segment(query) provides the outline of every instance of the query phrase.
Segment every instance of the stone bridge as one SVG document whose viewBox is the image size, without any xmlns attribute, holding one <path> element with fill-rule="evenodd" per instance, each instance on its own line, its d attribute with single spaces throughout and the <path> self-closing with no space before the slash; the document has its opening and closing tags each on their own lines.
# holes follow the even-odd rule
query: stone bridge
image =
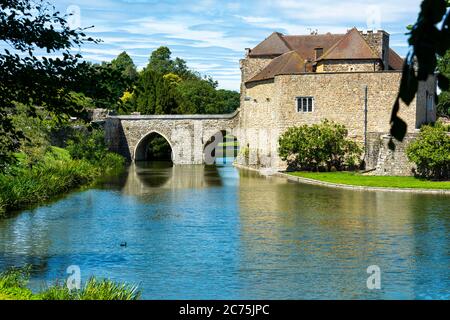
<svg viewBox="0 0 450 320">
<path fill-rule="evenodd" d="M 150 133 L 156 133 L 165 138 L 170 145 L 172 150 L 172 160 L 174 164 L 204 164 L 204 151 L 208 141 L 219 132 L 225 132 L 234 136 L 239 140 L 238 124 L 239 120 L 239 109 L 233 113 L 225 115 L 136 115 L 110 116 L 106 118 L 105 127 L 106 141 L 111 151 L 117 152 L 131 161 L 145 160 L 145 155 Z"/>
</svg>

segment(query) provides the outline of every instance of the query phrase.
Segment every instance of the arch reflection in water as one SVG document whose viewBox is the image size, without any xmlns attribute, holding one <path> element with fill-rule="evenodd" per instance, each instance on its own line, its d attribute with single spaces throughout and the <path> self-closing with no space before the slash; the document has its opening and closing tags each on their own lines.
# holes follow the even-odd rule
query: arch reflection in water
<svg viewBox="0 0 450 320">
<path fill-rule="evenodd" d="M 448 213 L 448 196 L 376 192 L 360 192 L 289 183 L 281 179 L 263 177 L 248 171 L 239 171 L 230 166 L 194 167 L 199 177 L 189 177 L 182 167 L 156 168 L 160 175 L 167 170 L 167 180 L 149 183 L 151 168 L 132 168 L 121 185 L 110 188 L 85 190 L 73 193 L 57 202 L 24 212 L 9 219 L 0 220 L 0 269 L 29 262 L 38 265 L 39 271 L 33 277 L 37 290 L 43 284 L 38 282 L 66 278 L 67 265 L 78 264 L 85 276 L 93 275 L 139 284 L 145 299 L 371 299 L 410 299 L 414 298 L 449 299 L 450 280 L 448 276 L 450 237 L 450 221 Z M 367 266 L 375 264 L 382 269 L 382 290 L 367 290 Z M 122 241 L 129 243 L 126 249 L 119 246 Z M 136 182 L 136 187 L 123 187 Z M 152 187 L 162 183 L 162 187 Z"/>
<path fill-rule="evenodd" d="M 142 195 L 154 193 L 167 192 L 176 189 L 198 189 L 212 187 L 218 187 L 222 185 L 222 179 L 216 166 L 192 165 L 179 165 L 174 166 L 171 162 L 152 161 L 150 162 L 140 162 L 130 165 L 127 177 L 123 186 L 122 190 L 125 194 L 132 195 Z"/>
</svg>

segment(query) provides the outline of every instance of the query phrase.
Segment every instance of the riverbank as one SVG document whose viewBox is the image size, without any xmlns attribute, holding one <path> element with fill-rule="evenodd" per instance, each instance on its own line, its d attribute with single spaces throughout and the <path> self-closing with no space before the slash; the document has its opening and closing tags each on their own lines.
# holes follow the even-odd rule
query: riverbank
<svg viewBox="0 0 450 320">
<path fill-rule="evenodd" d="M 362 175 L 357 173 L 347 172 L 288 172 L 284 173 L 277 173 L 277 175 L 297 182 L 339 188 L 356 190 L 377 191 L 404 192 L 428 193 L 439 194 L 450 194 L 450 182 L 446 181 L 431 181 L 412 177 L 390 176 L 374 176 Z"/>
<path fill-rule="evenodd" d="M 64 149 L 51 146 L 42 159 L 32 165 L 26 165 L 26 157 L 23 153 L 18 155 L 20 160 L 18 165 L 11 169 L 11 171 L 5 174 L 0 174 L 0 218 L 9 216 L 11 212 L 29 207 L 33 205 L 46 202 L 57 196 L 79 187 L 91 184 L 99 176 L 119 170 L 124 167 L 124 159 L 114 154 L 108 154 L 102 163 L 96 163 L 83 159 L 73 159 L 68 151 Z"/>
</svg>

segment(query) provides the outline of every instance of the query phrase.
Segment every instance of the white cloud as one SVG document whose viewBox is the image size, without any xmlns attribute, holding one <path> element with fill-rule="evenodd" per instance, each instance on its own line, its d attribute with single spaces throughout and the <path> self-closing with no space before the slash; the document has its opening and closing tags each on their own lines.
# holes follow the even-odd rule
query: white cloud
<svg viewBox="0 0 450 320">
<path fill-rule="evenodd" d="M 106 61 L 125 50 L 132 56 L 139 67 L 145 65 L 150 52 L 161 45 L 169 46 L 174 55 L 186 60 L 189 66 L 203 73 L 212 75 L 222 87 L 238 89 L 240 80 L 239 59 L 243 57 L 245 48 L 254 46 L 274 31 L 279 31 L 289 34 L 307 34 L 312 29 L 320 32 L 342 33 L 354 26 L 365 29 L 367 18 L 366 8 L 372 5 L 379 6 L 381 14 L 381 27 L 391 34 L 391 45 L 401 52 L 406 52 L 406 38 L 404 34 L 406 25 L 414 22 L 417 17 L 421 0 L 343 0 L 339 1 L 325 0 L 279 0 L 219 1 L 215 0 L 185 1 L 181 2 L 164 0 L 57 0 L 57 7 L 63 12 L 71 3 L 80 6 L 82 25 L 95 25 L 95 28 L 88 30 L 89 35 L 101 38 L 105 41 L 95 47 L 91 46 L 83 47 L 84 58 L 96 61 Z"/>
<path fill-rule="evenodd" d="M 243 48 L 250 46 L 254 43 L 254 39 L 247 37 L 227 37 L 224 31 L 216 31 L 194 30 L 192 28 L 193 26 L 204 23 L 211 23 L 211 21 L 193 20 L 192 17 L 176 17 L 172 19 L 158 19 L 154 17 L 147 17 L 133 20 L 126 26 L 123 29 L 129 33 L 134 34 L 164 34 L 167 39 L 188 39 L 194 42 L 190 45 L 193 47 L 211 47 L 216 46 L 233 50 L 237 52 L 243 52 Z"/>
</svg>

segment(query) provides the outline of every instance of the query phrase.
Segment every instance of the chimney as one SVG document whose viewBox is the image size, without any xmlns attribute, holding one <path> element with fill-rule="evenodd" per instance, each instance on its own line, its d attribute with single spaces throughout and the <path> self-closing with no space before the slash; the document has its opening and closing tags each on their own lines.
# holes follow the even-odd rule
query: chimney
<svg viewBox="0 0 450 320">
<path fill-rule="evenodd" d="M 323 54 L 323 48 L 318 47 L 318 48 L 313 49 L 315 50 L 315 60 L 316 60 L 322 56 Z"/>
</svg>

